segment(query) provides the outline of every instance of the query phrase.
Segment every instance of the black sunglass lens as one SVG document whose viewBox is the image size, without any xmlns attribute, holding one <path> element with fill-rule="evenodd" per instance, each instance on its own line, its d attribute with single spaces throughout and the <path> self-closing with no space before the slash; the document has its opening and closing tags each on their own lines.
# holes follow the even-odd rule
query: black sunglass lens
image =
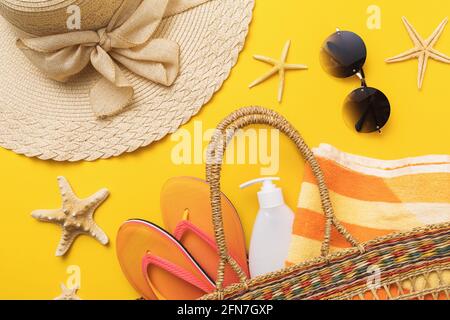
<svg viewBox="0 0 450 320">
<path fill-rule="evenodd" d="M 352 92 L 347 98 L 344 105 L 344 118 L 347 124 L 351 127 L 362 133 L 369 133 L 379 131 L 384 127 L 390 118 L 391 110 L 388 98 L 380 91 L 374 88 L 368 87 L 362 87 Z"/>
<path fill-rule="evenodd" d="M 324 43 L 321 50 L 320 59 L 323 68 L 327 72 L 336 77 L 343 78 L 353 76 L 361 70 L 366 60 L 367 54 L 367 50 L 364 41 L 356 33 L 345 31 L 338 31 L 329 37 Z"/>
</svg>

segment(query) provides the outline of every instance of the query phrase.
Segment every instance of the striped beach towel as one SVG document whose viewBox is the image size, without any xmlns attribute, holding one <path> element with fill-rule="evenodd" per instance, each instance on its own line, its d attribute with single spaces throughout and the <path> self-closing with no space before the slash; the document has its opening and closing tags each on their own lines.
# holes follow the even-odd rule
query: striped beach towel
<svg viewBox="0 0 450 320">
<path fill-rule="evenodd" d="M 337 218 L 358 241 L 363 242 L 398 231 L 405 231 L 431 224 L 436 224 L 450 221 L 450 156 L 429 156 L 391 161 L 377 160 L 348 154 L 340 151 L 329 145 L 322 145 L 314 151 L 323 170 Z M 303 183 L 295 219 L 291 245 L 287 265 L 297 264 L 316 257 L 320 256 L 321 243 L 324 237 L 325 218 L 322 209 L 317 184 L 311 169 L 307 168 Z M 333 230 L 330 244 L 332 253 L 350 246 L 337 231 Z"/>
</svg>

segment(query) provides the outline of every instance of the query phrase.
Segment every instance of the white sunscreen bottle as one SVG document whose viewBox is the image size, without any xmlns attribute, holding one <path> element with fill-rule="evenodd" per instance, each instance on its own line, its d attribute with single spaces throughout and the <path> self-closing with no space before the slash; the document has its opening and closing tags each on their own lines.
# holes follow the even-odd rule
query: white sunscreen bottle
<svg viewBox="0 0 450 320">
<path fill-rule="evenodd" d="M 258 198 L 260 207 L 253 230 L 250 247 L 249 258 L 250 273 L 252 278 L 283 269 L 288 256 L 294 218 L 294 214 L 290 208 L 285 204 L 282 190 L 276 186 L 273 182 L 281 179 L 268 177 L 253 180 L 241 185 L 241 190 L 255 184 L 262 183 L 262 188 L 258 194 Z"/>
</svg>

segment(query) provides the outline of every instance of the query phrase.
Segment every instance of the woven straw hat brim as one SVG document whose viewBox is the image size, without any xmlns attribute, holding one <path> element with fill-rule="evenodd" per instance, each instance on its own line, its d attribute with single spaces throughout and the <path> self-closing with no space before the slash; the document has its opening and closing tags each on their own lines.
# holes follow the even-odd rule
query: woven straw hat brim
<svg viewBox="0 0 450 320">
<path fill-rule="evenodd" d="M 252 15 L 255 0 L 214 0 L 178 15 L 164 20 L 155 38 L 159 36 L 177 41 L 181 48 L 181 65 L 180 74 L 174 85 L 168 88 L 152 83 L 123 69 L 135 89 L 134 99 L 127 111 L 110 119 L 99 120 L 93 115 L 89 100 L 89 90 L 100 77 L 92 68 L 88 68 L 70 82 L 63 84 L 50 80 L 31 64 L 15 46 L 16 35 L 8 23 L 0 16 L 0 32 L 2 39 L 0 48 L 0 145 L 17 153 L 46 160 L 67 161 L 93 160 L 118 156 L 148 145 L 163 138 L 183 125 L 205 105 L 228 77 L 243 47 Z"/>
</svg>

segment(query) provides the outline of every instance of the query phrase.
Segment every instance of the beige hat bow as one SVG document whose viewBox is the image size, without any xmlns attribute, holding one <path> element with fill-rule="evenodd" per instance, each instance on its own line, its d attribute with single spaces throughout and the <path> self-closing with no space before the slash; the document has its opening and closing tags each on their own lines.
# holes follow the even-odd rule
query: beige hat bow
<svg viewBox="0 0 450 320">
<path fill-rule="evenodd" d="M 114 115 L 121 112 L 132 101 L 134 94 L 134 88 L 116 62 L 120 64 L 132 72 L 156 83 L 166 86 L 171 86 L 178 76 L 180 51 L 179 46 L 176 42 L 166 39 L 152 39 L 163 18 L 179 13 L 210 0 L 146 0 L 140 1 L 125 1 L 113 17 L 108 26 L 97 31 L 78 31 L 61 34 L 17 40 L 17 45 L 31 62 L 49 77 L 57 81 L 64 82 L 73 76 L 79 73 L 90 63 L 103 77 L 90 90 L 90 102 L 97 117 L 104 117 Z"/>
</svg>

